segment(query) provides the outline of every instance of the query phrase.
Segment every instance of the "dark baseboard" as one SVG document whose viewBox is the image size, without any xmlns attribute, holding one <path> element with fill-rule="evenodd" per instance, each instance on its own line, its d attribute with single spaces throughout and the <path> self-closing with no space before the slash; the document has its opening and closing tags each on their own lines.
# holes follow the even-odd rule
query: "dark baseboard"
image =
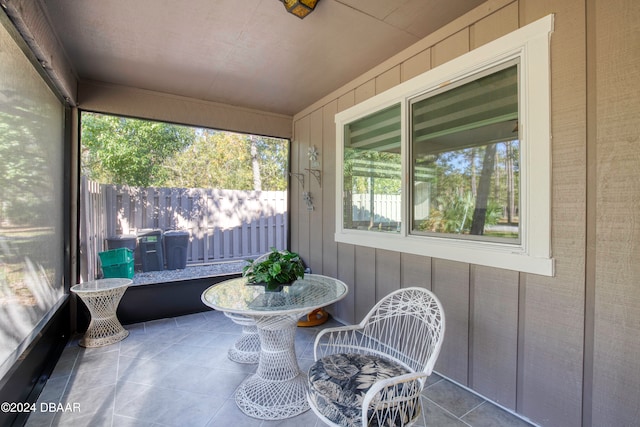
<svg viewBox="0 0 640 427">
<path fill-rule="evenodd" d="M 201 302 L 201 294 L 209 287 L 224 280 L 242 276 L 238 273 L 234 274 L 187 280 L 144 285 L 129 286 L 118 307 L 117 314 L 121 324 L 129 324 L 195 313 L 210 310 Z"/>
</svg>

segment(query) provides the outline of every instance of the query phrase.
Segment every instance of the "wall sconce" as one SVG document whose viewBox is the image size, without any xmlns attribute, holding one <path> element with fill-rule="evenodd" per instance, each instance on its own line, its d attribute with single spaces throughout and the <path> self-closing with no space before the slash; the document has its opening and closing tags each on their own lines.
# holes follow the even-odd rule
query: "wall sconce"
<svg viewBox="0 0 640 427">
<path fill-rule="evenodd" d="M 303 192 L 303 201 L 306 203 L 308 212 L 309 211 L 313 211 L 314 209 L 314 207 L 312 197 L 310 192 Z"/>
<path fill-rule="evenodd" d="M 314 144 L 314 146 L 311 146 L 308 150 L 308 154 L 311 168 L 319 168 L 319 164 L 318 159 L 319 153 L 317 149 Z"/>
<path fill-rule="evenodd" d="M 314 176 L 321 188 L 321 177 L 322 173 L 320 168 L 320 164 L 318 160 L 319 153 L 315 146 L 313 146 L 308 149 L 309 162 L 310 168 L 303 169 L 308 172 L 310 176 Z M 307 210 L 312 211 L 314 210 L 313 199 L 310 192 L 305 190 L 305 173 L 288 172 L 290 176 L 297 179 L 302 188 L 302 198 L 307 207 Z"/>
<path fill-rule="evenodd" d="M 312 12 L 317 4 L 318 0 L 281 0 L 285 7 L 288 12 L 302 19 Z"/>
<path fill-rule="evenodd" d="M 310 168 L 305 168 L 305 170 L 309 172 L 309 174 L 315 177 L 320 187 L 321 187 L 321 175 L 320 164 L 318 160 L 319 153 L 315 145 L 309 148 L 308 151 L 309 160 Z"/>
</svg>

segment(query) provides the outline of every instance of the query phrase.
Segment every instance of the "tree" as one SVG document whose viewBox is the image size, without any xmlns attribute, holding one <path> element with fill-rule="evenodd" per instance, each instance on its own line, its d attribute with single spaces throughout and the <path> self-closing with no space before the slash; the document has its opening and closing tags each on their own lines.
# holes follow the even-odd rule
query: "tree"
<svg viewBox="0 0 640 427">
<path fill-rule="evenodd" d="M 275 191 L 287 189 L 288 145 L 286 140 L 211 130 L 199 130 L 196 138 L 190 146 L 167 161 L 166 166 L 171 172 L 171 177 L 168 181 L 169 186 L 180 187 L 249 190 L 271 190 Z"/>
<path fill-rule="evenodd" d="M 165 123 L 90 113 L 82 113 L 82 173 L 91 179 L 104 183 L 146 187 L 151 186 L 194 188 L 210 188 L 248 190 L 270 190 L 281 191 L 287 189 L 288 153 L 288 141 L 282 139 L 188 127 Z"/>
<path fill-rule="evenodd" d="M 246 165 L 250 165 L 250 153 L 247 146 L 242 142 L 242 135 L 208 130 L 202 130 L 198 136 L 192 144 L 167 162 L 167 166 L 172 172 L 172 177 L 167 184 L 173 187 L 198 188 L 252 189 L 251 169 L 247 169 Z"/>
<path fill-rule="evenodd" d="M 163 186 L 170 180 L 171 172 L 162 166 L 165 161 L 192 144 L 195 136 L 193 128 L 166 123 L 91 113 L 82 113 L 82 172 L 91 179 L 104 183 L 138 186 Z"/>
<path fill-rule="evenodd" d="M 482 235 L 484 233 L 491 182 L 491 176 L 493 172 L 496 150 L 496 144 L 490 144 L 486 146 L 485 150 L 483 163 L 477 195 L 470 234 L 475 235 Z"/>
<path fill-rule="evenodd" d="M 262 183 L 260 175 L 260 164 L 258 156 L 257 137 L 255 136 L 249 136 L 250 144 L 250 150 L 252 166 L 253 178 L 253 189 L 256 191 L 260 191 L 262 188 Z"/>
<path fill-rule="evenodd" d="M 289 144 L 287 140 L 277 138 L 261 136 L 257 136 L 255 140 L 258 155 L 257 157 L 260 167 L 260 172 L 261 187 L 263 190 L 276 191 L 286 191 L 288 186 Z"/>
</svg>

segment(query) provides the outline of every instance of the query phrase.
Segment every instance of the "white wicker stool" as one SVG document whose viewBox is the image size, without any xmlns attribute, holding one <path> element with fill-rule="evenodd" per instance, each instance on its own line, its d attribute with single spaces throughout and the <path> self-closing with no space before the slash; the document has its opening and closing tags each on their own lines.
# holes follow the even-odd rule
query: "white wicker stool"
<svg viewBox="0 0 640 427">
<path fill-rule="evenodd" d="M 122 340 L 128 336 L 129 332 L 123 328 L 116 315 L 116 310 L 121 299 L 127 288 L 133 282 L 129 279 L 104 279 L 86 282 L 72 287 L 71 291 L 77 294 L 86 305 L 91 315 L 91 321 L 85 334 L 79 343 L 80 346 L 87 347 L 100 347 L 116 343 Z"/>
<path fill-rule="evenodd" d="M 236 363 L 253 364 L 258 363 L 260 355 L 260 341 L 255 320 L 247 316 L 227 312 L 223 313 L 235 323 L 241 325 L 243 328 L 243 333 L 239 339 L 234 343 L 233 347 L 228 350 L 228 358 Z"/>
</svg>

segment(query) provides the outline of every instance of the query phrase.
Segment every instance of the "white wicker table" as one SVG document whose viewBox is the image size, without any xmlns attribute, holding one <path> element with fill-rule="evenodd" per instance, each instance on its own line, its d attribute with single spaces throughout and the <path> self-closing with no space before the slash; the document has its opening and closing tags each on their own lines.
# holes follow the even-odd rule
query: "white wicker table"
<svg viewBox="0 0 640 427">
<path fill-rule="evenodd" d="M 259 419 L 274 420 L 290 418 L 308 410 L 306 374 L 300 371 L 295 353 L 294 340 L 298 319 L 312 310 L 329 305 L 345 297 L 347 293 L 347 287 L 342 281 L 325 276 L 305 273 L 305 277 L 284 288 L 281 292 L 265 292 L 264 287 L 246 285 L 246 278 L 233 279 L 214 285 L 203 292 L 202 300 L 205 305 L 227 313 L 244 316 L 254 319 L 260 340 L 260 356 L 256 373 L 243 382 L 236 392 L 236 403 L 245 414 Z"/>
<path fill-rule="evenodd" d="M 100 347 L 116 343 L 122 340 L 128 336 L 129 332 L 123 328 L 116 315 L 116 310 L 121 298 L 132 281 L 128 279 L 110 278 L 91 281 L 76 285 L 71 287 L 71 291 L 77 294 L 86 305 L 91 315 L 91 320 L 87 330 L 82 339 L 80 340 L 79 345 L 85 347 Z"/>
</svg>

